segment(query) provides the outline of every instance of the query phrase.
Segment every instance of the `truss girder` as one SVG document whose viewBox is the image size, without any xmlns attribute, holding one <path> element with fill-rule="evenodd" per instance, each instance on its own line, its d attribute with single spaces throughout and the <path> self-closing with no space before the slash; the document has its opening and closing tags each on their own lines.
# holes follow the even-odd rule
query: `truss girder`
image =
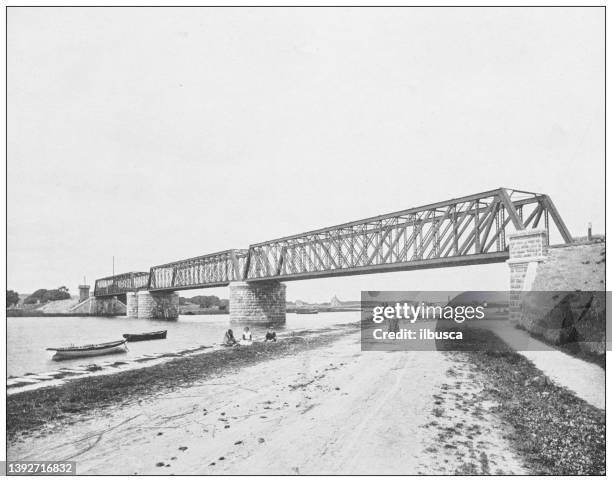
<svg viewBox="0 0 612 482">
<path fill-rule="evenodd" d="M 129 272 L 96 280 L 94 288 L 94 296 L 99 297 L 123 295 L 128 292 L 135 292 L 143 289 L 147 289 L 149 281 L 149 272 Z"/>
<path fill-rule="evenodd" d="M 229 250 L 221 252 L 157 266 L 151 268 L 149 291 L 190 289 L 200 287 L 224 286 L 233 281 L 239 281 L 244 279 L 248 250 Z"/>
<path fill-rule="evenodd" d="M 552 201 L 547 195 L 501 188 L 494 190 L 300 234 L 252 245 L 246 250 L 233 249 L 152 267 L 149 273 L 128 273 L 98 280 L 95 292 L 114 295 L 145 288 L 153 291 L 164 291 L 223 286 L 235 281 L 285 280 L 358 274 L 504 261 L 507 257 L 506 235 L 512 231 L 542 227 L 548 229 L 551 219 L 566 244 L 572 242 L 571 236 Z"/>
<path fill-rule="evenodd" d="M 571 242 L 571 237 L 549 197 L 545 195 L 501 188 L 496 190 L 354 222 L 253 245 L 249 249 L 250 262 L 246 280 L 288 279 L 302 279 L 320 276 L 331 276 L 390 271 L 400 268 L 410 270 L 410 263 L 422 267 L 424 261 L 433 266 L 435 260 L 446 259 L 452 264 L 452 258 L 460 259 L 461 264 L 469 263 L 469 257 L 478 255 L 478 263 L 486 262 L 488 254 L 492 262 L 503 261 L 499 253 L 507 252 L 506 239 L 508 232 L 530 228 L 544 227 L 541 218 L 547 219 L 549 213 L 565 242 Z"/>
</svg>

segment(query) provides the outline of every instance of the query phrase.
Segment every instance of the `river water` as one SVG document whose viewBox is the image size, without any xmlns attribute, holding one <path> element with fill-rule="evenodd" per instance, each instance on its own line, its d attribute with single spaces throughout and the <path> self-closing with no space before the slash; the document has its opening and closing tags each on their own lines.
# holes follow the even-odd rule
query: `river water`
<svg viewBox="0 0 612 482">
<path fill-rule="evenodd" d="M 121 317 L 110 318 L 96 317 L 12 317 L 7 319 L 7 376 L 20 376 L 29 373 L 41 373 L 63 368 L 72 368 L 82 365 L 104 362 L 110 360 L 116 361 L 141 355 L 174 351 L 193 346 L 221 343 L 225 330 L 231 327 L 238 339 L 242 331 L 242 325 L 229 325 L 229 315 L 183 315 L 175 322 L 136 319 Z M 79 345 L 120 340 L 123 333 L 136 333 L 163 330 L 168 329 L 167 339 L 128 343 L 129 353 L 68 360 L 53 361 L 49 358 L 54 352 L 45 351 L 45 348 L 66 346 L 71 344 Z M 286 325 L 273 327 L 277 333 L 289 331 L 330 327 L 334 325 L 358 321 L 360 317 L 360 312 L 326 312 L 317 314 L 303 315 L 288 312 Z M 255 339 L 261 339 L 267 327 L 251 325 L 251 329 Z"/>
</svg>

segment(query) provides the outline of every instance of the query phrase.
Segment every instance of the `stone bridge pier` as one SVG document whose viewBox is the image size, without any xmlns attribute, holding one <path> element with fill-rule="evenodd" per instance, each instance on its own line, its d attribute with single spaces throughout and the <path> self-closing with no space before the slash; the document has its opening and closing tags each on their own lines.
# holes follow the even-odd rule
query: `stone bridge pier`
<svg viewBox="0 0 612 482">
<path fill-rule="evenodd" d="M 138 300 L 136 292 L 128 292 L 126 295 L 126 313 L 127 317 L 134 318 L 138 318 Z"/>
<path fill-rule="evenodd" d="M 230 284 L 230 298 L 229 303 L 230 323 L 243 324 L 281 324 L 286 322 L 286 288 L 285 284 L 275 281 L 260 282 L 234 282 Z"/>
<path fill-rule="evenodd" d="M 150 319 L 172 321 L 177 320 L 179 315 L 179 295 L 174 292 L 159 292 L 140 291 L 136 292 L 131 292 L 127 293 L 127 305 L 126 309 L 128 317 L 143 319 Z"/>
<path fill-rule="evenodd" d="M 529 230 L 523 230 L 513 233 L 507 235 L 509 246 L 509 258 L 507 262 L 510 269 L 510 288 L 509 313 L 511 321 L 519 321 L 521 314 L 521 292 L 530 291 L 536 276 L 539 264 L 543 262 L 547 259 L 548 251 L 548 234 L 546 229 L 531 229 Z"/>
</svg>

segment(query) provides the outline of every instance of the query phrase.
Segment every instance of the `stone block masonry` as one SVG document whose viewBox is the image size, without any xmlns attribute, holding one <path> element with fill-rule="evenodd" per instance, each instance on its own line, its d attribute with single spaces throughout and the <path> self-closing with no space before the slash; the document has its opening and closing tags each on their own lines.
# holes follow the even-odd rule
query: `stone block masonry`
<svg viewBox="0 0 612 482">
<path fill-rule="evenodd" d="M 545 260 L 548 252 L 547 233 L 546 229 L 533 229 L 529 230 L 524 230 L 513 233 L 507 235 L 510 257 L 507 262 L 510 268 L 510 289 L 509 310 L 510 320 L 518 322 L 521 316 L 521 292 L 530 290 L 537 274 L 538 264 Z"/>
<path fill-rule="evenodd" d="M 172 292 L 157 292 L 139 291 L 137 295 L 137 315 L 139 319 L 151 319 L 173 321 L 178 320 L 179 310 L 179 294 Z"/>
<path fill-rule="evenodd" d="M 547 231 L 544 229 L 533 229 L 529 230 L 524 230 L 508 234 L 510 260 L 524 259 L 529 260 L 532 258 L 546 256 L 548 247 L 547 238 Z"/>
<path fill-rule="evenodd" d="M 286 286 L 280 282 L 273 281 L 269 282 L 236 282 L 230 284 L 230 300 L 229 304 L 230 318 L 230 323 L 251 324 L 277 324 L 286 322 Z"/>
<path fill-rule="evenodd" d="M 136 292 L 127 292 L 126 296 L 127 316 L 131 318 L 138 318 L 138 298 Z"/>
</svg>

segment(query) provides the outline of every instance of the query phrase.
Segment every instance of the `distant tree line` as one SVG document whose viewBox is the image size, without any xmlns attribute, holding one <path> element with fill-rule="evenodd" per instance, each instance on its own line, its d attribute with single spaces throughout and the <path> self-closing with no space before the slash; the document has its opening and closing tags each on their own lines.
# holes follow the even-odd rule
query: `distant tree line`
<svg viewBox="0 0 612 482">
<path fill-rule="evenodd" d="M 71 297 L 68 289 L 64 286 L 60 287 L 61 288 L 49 290 L 45 289 L 39 289 L 30 295 L 24 300 L 24 304 L 32 304 L 45 303 L 53 301 L 68 299 Z"/>
<path fill-rule="evenodd" d="M 19 302 L 19 294 L 15 291 L 11 290 L 7 290 L 6 293 L 6 307 L 9 307 L 15 305 Z"/>
<path fill-rule="evenodd" d="M 223 300 L 218 297 L 213 295 L 209 296 L 203 296 L 195 296 L 190 298 L 182 297 L 181 296 L 179 300 L 181 305 L 188 303 L 197 305 L 201 308 L 205 308 L 218 307 L 222 308 L 227 306 L 228 304 L 227 300 Z"/>
</svg>

